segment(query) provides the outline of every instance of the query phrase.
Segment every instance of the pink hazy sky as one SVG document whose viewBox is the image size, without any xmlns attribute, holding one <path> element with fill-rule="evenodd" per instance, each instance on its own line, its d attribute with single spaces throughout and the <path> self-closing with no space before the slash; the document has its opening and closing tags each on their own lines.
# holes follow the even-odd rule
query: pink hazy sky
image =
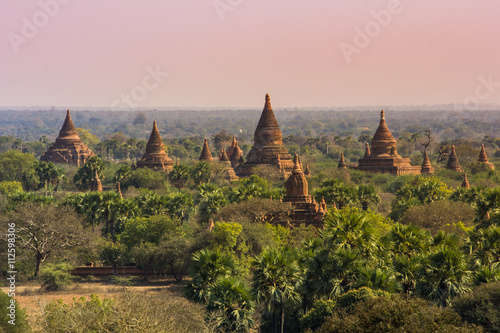
<svg viewBox="0 0 500 333">
<path fill-rule="evenodd" d="M 0 106 L 109 107 L 113 105 L 141 107 L 262 107 L 265 93 L 269 91 L 274 106 L 285 107 L 429 104 L 475 102 L 500 103 L 500 46 L 497 36 L 500 31 L 500 1 L 488 0 L 405 0 L 371 1 L 329 0 L 71 0 L 0 0 Z M 342 50 L 341 45 L 356 50 L 347 57 Z M 156 80 L 148 74 L 152 70 L 163 72 Z M 369 31 L 368 41 L 358 36 L 359 31 Z M 374 14 L 379 13 L 386 21 L 378 24 Z"/>
</svg>

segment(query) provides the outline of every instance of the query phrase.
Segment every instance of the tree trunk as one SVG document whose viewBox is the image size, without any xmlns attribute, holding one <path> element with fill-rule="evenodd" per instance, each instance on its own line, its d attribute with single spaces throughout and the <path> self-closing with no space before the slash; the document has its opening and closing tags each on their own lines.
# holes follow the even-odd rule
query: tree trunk
<svg viewBox="0 0 500 333">
<path fill-rule="evenodd" d="M 365 212 L 368 208 L 368 203 L 367 201 L 363 201 L 362 203 L 362 207 Z"/>
<path fill-rule="evenodd" d="M 277 320 L 277 312 L 275 309 L 273 312 L 273 321 L 274 333 L 278 333 Z"/>
<path fill-rule="evenodd" d="M 282 305 L 281 310 L 281 333 L 284 333 L 284 305 Z"/>
<path fill-rule="evenodd" d="M 42 255 L 38 250 L 36 253 L 36 266 L 34 276 L 36 278 L 38 276 L 39 270 L 42 260 Z"/>
</svg>

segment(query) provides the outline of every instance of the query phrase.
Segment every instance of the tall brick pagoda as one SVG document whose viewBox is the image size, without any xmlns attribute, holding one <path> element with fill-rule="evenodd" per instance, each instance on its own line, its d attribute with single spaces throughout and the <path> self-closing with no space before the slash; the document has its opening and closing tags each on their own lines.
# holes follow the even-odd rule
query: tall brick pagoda
<svg viewBox="0 0 500 333">
<path fill-rule="evenodd" d="M 462 170 L 457 156 L 456 154 L 455 147 L 453 144 L 452 148 L 446 167 L 446 169 L 455 170 L 453 171 L 461 172 Z"/>
<path fill-rule="evenodd" d="M 492 170 L 494 170 L 494 165 L 488 161 L 488 158 L 486 154 L 484 144 L 482 144 L 480 153 L 478 161 L 485 164 Z"/>
<path fill-rule="evenodd" d="M 305 176 L 299 163 L 299 159 L 297 154 L 295 154 L 292 171 L 286 183 L 286 194 L 282 201 L 291 203 L 293 207 L 290 217 L 291 219 L 290 224 L 295 227 L 300 225 L 300 224 L 313 225 L 317 227 L 322 227 L 323 218 L 326 212 L 326 205 L 323 200 L 319 205 L 315 201 L 308 193 L 308 184 Z"/>
<path fill-rule="evenodd" d="M 291 173 L 293 166 L 290 155 L 284 146 L 282 140 L 282 134 L 272 109 L 269 94 L 266 94 L 265 101 L 265 105 L 256 129 L 254 136 L 254 144 L 247 156 L 247 160 L 243 165 L 239 165 L 236 172 L 241 176 L 247 176 L 252 174 L 252 168 L 261 165 L 273 166 L 282 171 L 285 176 Z"/>
<path fill-rule="evenodd" d="M 169 172 L 173 170 L 174 161 L 168 157 L 163 143 L 158 130 L 156 119 L 153 124 L 153 128 L 150 137 L 146 146 L 146 151 L 141 160 L 137 161 L 137 168 L 147 167 L 151 169 Z"/>
<path fill-rule="evenodd" d="M 208 162 L 213 161 L 213 157 L 210 151 L 207 140 L 205 137 L 204 142 L 204 143 L 201 154 L 200 155 L 199 161 L 201 161 Z"/>
<path fill-rule="evenodd" d="M 397 143 L 386 124 L 384 112 L 382 109 L 379 126 L 371 142 L 371 152 L 368 148 L 363 158 L 359 159 L 358 168 L 360 170 L 371 172 L 389 173 L 397 175 L 416 174 L 421 174 L 421 166 L 411 166 L 409 158 L 402 158 L 397 152 Z"/>
<path fill-rule="evenodd" d="M 77 133 L 77 131 L 71 119 L 70 110 L 67 110 L 67 114 L 64 123 L 54 144 L 49 148 L 47 152 L 43 153 L 40 158 L 40 161 L 59 163 L 66 164 L 71 164 L 79 166 L 84 165 L 88 158 L 95 154 L 82 142 Z"/>
</svg>

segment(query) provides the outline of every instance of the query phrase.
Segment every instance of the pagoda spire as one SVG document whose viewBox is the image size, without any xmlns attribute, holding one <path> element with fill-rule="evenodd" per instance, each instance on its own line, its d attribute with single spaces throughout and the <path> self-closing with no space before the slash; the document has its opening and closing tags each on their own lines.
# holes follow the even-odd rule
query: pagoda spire
<svg viewBox="0 0 500 333">
<path fill-rule="evenodd" d="M 173 168 L 174 161 L 169 158 L 159 133 L 156 119 L 153 123 L 153 128 L 151 132 L 150 137 L 146 145 L 146 151 L 141 160 L 137 162 L 137 168 L 146 167 L 150 168 L 154 170 L 160 170 L 170 172 Z"/>
<path fill-rule="evenodd" d="M 310 176 L 311 174 L 310 170 L 308 166 L 308 163 L 306 163 L 306 166 L 304 171 L 304 175 L 306 176 Z"/>
<path fill-rule="evenodd" d="M 77 131 L 75 126 L 74 125 L 70 114 L 70 110 L 68 109 L 64 123 L 59 133 L 58 139 L 66 139 L 71 138 L 78 137 Z"/>
<path fill-rule="evenodd" d="M 465 174 L 464 172 L 464 177 L 463 181 L 461 185 L 462 188 L 470 189 L 470 184 L 467 178 L 466 172 Z"/>
<path fill-rule="evenodd" d="M 386 123 L 384 110 L 382 110 L 380 114 L 380 122 L 371 142 L 371 155 L 393 155 L 397 156 L 396 148 L 397 144 L 393 136 L 389 130 Z"/>
<path fill-rule="evenodd" d="M 431 164 L 429 158 L 428 159 L 427 149 L 425 149 L 424 153 L 423 164 L 422 162 L 421 173 L 424 174 L 430 174 L 434 173 L 434 169 Z"/>
<path fill-rule="evenodd" d="M 254 143 L 246 158 L 244 165 L 239 165 L 237 169 L 239 175 L 244 176 L 252 175 L 254 167 L 260 165 L 275 166 L 280 169 L 283 165 L 284 176 L 288 175 L 293 168 L 293 164 L 291 160 L 291 156 L 283 145 L 282 134 L 272 108 L 269 94 L 266 94 L 264 108 L 261 115 L 254 134 Z"/>
<path fill-rule="evenodd" d="M 482 144 L 481 147 L 481 149 L 478 161 L 481 162 L 488 163 L 488 158 L 486 154 L 484 144 Z"/>
<path fill-rule="evenodd" d="M 369 157 L 371 155 L 369 143 L 367 141 L 366 144 L 365 153 L 364 157 Z"/>
<path fill-rule="evenodd" d="M 344 154 L 345 153 L 341 152 L 340 159 L 338 164 L 338 168 L 341 169 L 346 169 L 347 167 L 347 166 L 344 159 Z"/>
<path fill-rule="evenodd" d="M 494 170 L 494 165 L 488 161 L 488 158 L 485 151 L 484 144 L 483 145 L 482 143 L 481 150 L 478 161 L 485 164 L 492 170 Z"/>
<path fill-rule="evenodd" d="M 208 144 L 207 138 L 205 138 L 204 141 L 204 143 L 201 154 L 200 155 L 199 161 L 213 161 L 213 157 L 211 154 Z"/>
<path fill-rule="evenodd" d="M 457 155 L 456 156 L 455 146 L 453 145 L 446 167 L 448 169 L 460 172 L 462 171 L 459 163 Z"/>
</svg>

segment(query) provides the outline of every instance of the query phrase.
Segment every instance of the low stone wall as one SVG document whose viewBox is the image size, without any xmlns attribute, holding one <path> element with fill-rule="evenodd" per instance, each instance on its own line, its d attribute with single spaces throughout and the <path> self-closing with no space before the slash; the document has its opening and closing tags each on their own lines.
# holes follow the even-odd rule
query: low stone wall
<svg viewBox="0 0 500 333">
<path fill-rule="evenodd" d="M 72 275 L 83 276 L 83 277 L 91 275 L 94 276 L 104 276 L 113 275 L 113 267 L 111 266 L 94 267 L 88 266 L 81 266 L 76 268 L 70 272 Z M 145 274 L 144 270 L 137 268 L 133 266 L 124 266 L 122 267 L 117 267 L 116 271 L 116 275 L 124 276 L 139 275 L 143 275 Z"/>
</svg>

